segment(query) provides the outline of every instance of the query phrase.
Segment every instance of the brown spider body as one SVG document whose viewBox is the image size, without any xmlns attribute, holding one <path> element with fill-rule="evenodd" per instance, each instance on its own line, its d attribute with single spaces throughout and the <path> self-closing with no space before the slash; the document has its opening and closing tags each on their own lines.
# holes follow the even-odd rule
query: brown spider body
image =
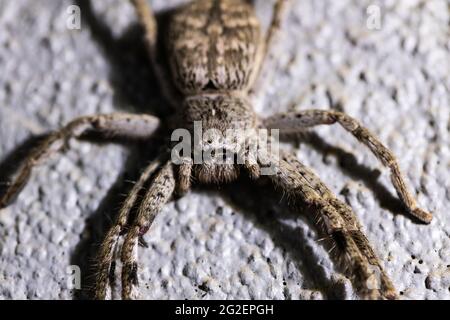
<svg viewBox="0 0 450 320">
<path fill-rule="evenodd" d="M 252 7 L 245 2 L 238 0 L 223 0 L 219 1 L 201 0 L 189 4 L 175 13 L 170 23 L 167 42 L 173 79 L 180 91 L 187 95 L 201 95 L 206 92 L 221 93 L 229 93 L 230 91 L 247 92 L 250 87 L 258 71 L 263 51 L 263 46 L 259 22 L 255 15 Z"/>
<path fill-rule="evenodd" d="M 234 127 L 244 132 L 257 127 L 257 117 L 252 108 L 248 93 L 258 72 L 263 54 L 263 41 L 258 20 L 253 9 L 248 3 L 237 0 L 209 1 L 202 0 L 190 3 L 174 14 L 170 23 L 167 42 L 172 78 L 177 87 L 185 96 L 183 107 L 183 116 L 177 127 L 187 127 L 194 136 L 192 125 L 195 121 L 200 121 L 203 130 L 218 130 L 220 136 L 224 137 L 227 129 Z M 238 177 L 240 169 L 237 165 L 214 164 L 210 163 L 193 165 L 194 175 L 198 181 L 206 183 L 214 182 L 219 183 L 231 181 Z M 229 141 L 222 141 L 215 152 L 216 157 L 226 154 L 232 148 Z"/>
<path fill-rule="evenodd" d="M 200 124 L 204 131 L 213 131 L 212 135 L 200 136 L 200 153 L 210 153 L 208 161 L 195 163 L 196 149 L 183 157 L 179 164 L 165 154 L 146 167 L 120 209 L 117 220 L 106 236 L 99 250 L 95 297 L 99 299 L 111 297 L 116 270 L 116 260 L 121 259 L 122 297 L 126 299 L 138 297 L 138 253 L 139 239 L 149 230 L 156 216 L 177 191 L 184 192 L 189 191 L 191 181 L 203 183 L 221 183 L 233 180 L 244 172 L 255 179 L 259 178 L 263 167 L 268 164 L 274 170 L 267 178 L 296 203 L 302 203 L 316 213 L 317 226 L 331 243 L 361 296 L 372 299 L 397 299 L 397 293 L 365 235 L 352 209 L 337 198 L 325 184 L 293 155 L 283 153 L 279 156 L 258 147 L 252 158 L 239 163 L 221 163 L 225 154 L 231 153 L 232 157 L 250 154 L 248 145 L 258 140 L 255 129 L 277 129 L 283 132 L 296 132 L 318 125 L 339 124 L 363 144 L 390 170 L 392 182 L 407 211 L 425 223 L 431 222 L 431 214 L 419 208 L 407 187 L 394 155 L 371 133 L 356 120 L 342 112 L 319 110 L 308 110 L 274 115 L 265 119 L 259 118 L 253 110 L 249 92 L 254 89 L 255 81 L 273 38 L 280 27 L 283 9 L 288 0 L 276 0 L 273 17 L 267 34 L 263 36 L 252 6 L 246 0 L 197 0 L 178 10 L 171 19 L 167 38 L 168 56 L 172 77 L 169 83 L 157 62 L 156 55 L 157 24 L 147 0 L 132 0 L 145 33 L 149 54 L 163 91 L 167 95 L 176 86 L 183 96 L 182 101 L 174 102 L 170 93 L 166 99 L 177 107 L 175 121 L 166 126 L 185 130 L 196 138 L 195 124 Z M 107 134 L 122 135 L 134 139 L 149 138 L 161 125 L 160 120 L 150 115 L 116 114 L 86 116 L 76 119 L 58 131 L 51 133 L 25 161 L 0 201 L 0 208 L 9 204 L 27 182 L 33 168 L 53 153 L 60 151 L 70 138 L 78 138 L 90 130 L 100 131 Z M 230 129 L 238 133 L 230 138 L 226 133 Z M 142 188 L 146 188 L 142 201 L 139 196 Z M 129 214 L 135 206 L 137 210 L 135 217 Z"/>
<path fill-rule="evenodd" d="M 243 143 L 251 140 L 253 131 L 249 130 L 257 127 L 258 123 L 258 119 L 253 111 L 247 98 L 224 94 L 209 94 L 209 93 L 186 99 L 183 112 L 183 120 L 181 127 L 185 126 L 190 131 L 193 138 L 195 134 L 192 124 L 195 122 L 200 123 L 203 131 L 212 133 L 209 135 L 204 134 L 200 148 L 202 155 L 207 153 L 212 155 L 210 161 L 192 165 L 194 176 L 198 181 L 206 183 L 220 183 L 232 181 L 238 177 L 241 165 L 235 164 L 224 164 L 223 161 L 226 154 L 233 159 L 246 146 L 240 145 L 236 146 L 230 138 L 228 130 L 232 129 L 235 132 L 246 134 L 247 136 L 241 138 Z M 216 165 L 215 159 L 218 160 Z"/>
</svg>

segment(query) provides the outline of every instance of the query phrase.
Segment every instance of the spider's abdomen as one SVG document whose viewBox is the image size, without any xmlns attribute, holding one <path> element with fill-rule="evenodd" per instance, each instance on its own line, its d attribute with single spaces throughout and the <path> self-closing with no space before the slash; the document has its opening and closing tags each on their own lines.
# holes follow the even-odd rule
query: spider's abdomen
<svg viewBox="0 0 450 320">
<path fill-rule="evenodd" d="M 207 90 L 244 90 L 248 88 L 259 64 L 261 46 L 260 41 L 260 25 L 251 5 L 242 0 L 197 0 L 184 7 L 173 16 L 169 29 L 169 49 L 171 69 L 174 80 L 180 90 L 185 94 L 195 94 Z"/>
</svg>

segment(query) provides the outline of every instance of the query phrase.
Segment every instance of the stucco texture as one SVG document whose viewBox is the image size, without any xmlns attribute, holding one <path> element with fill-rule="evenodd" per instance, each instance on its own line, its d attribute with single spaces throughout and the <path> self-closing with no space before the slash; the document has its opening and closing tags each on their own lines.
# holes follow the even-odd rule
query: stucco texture
<svg viewBox="0 0 450 320">
<path fill-rule="evenodd" d="M 364 146 L 338 126 L 323 126 L 285 146 L 293 150 L 304 163 L 312 167 L 334 192 L 354 209 L 386 270 L 404 299 L 450 299 L 450 105 L 449 101 L 450 69 L 450 3 L 444 0 L 363 1 L 359 0 L 293 0 L 279 37 L 275 42 L 262 74 L 264 80 L 254 100 L 255 111 L 265 116 L 281 111 L 315 108 L 341 110 L 360 120 L 397 155 L 400 166 L 421 206 L 435 214 L 431 225 L 422 225 L 405 214 L 390 182 L 388 172 Z M 264 184 L 255 184 L 244 180 L 221 188 L 201 187 L 167 205 L 145 237 L 150 247 L 139 251 L 141 298 L 149 299 L 354 299 L 355 295 L 350 282 L 342 274 L 328 254 L 306 212 L 295 211 L 285 205 L 281 195 Z M 77 116 L 118 111 L 165 115 L 167 110 L 150 68 L 133 9 L 126 0 L 93 1 L 92 9 L 81 0 L 82 30 L 68 30 L 66 25 L 68 1 L 0 0 L 0 190 L 18 163 L 36 143 L 36 137 L 58 128 Z M 123 197 L 146 163 L 155 156 L 156 145 L 148 144 L 103 143 L 83 140 L 70 142 L 69 150 L 40 166 L 14 204 L 0 212 L 0 299 L 65 299 L 86 298 L 92 285 L 92 268 L 97 247 L 114 217 Z M 80 265 L 83 290 L 71 290 L 66 283 L 70 265 Z M 380 30 L 367 28 L 369 5 L 377 5 L 381 11 Z M 257 12 L 266 25 L 270 18 L 271 1 L 256 0 Z M 155 11 L 161 13 L 183 1 L 152 1 Z"/>
</svg>

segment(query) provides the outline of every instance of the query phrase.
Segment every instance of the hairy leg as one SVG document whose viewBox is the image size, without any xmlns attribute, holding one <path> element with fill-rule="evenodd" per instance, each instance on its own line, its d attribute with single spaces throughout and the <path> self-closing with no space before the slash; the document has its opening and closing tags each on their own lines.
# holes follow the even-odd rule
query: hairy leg
<svg viewBox="0 0 450 320">
<path fill-rule="evenodd" d="M 98 269 L 96 279 L 95 298 L 102 300 L 110 296 L 110 289 L 109 285 L 114 281 L 114 275 L 115 267 L 114 254 L 118 254 L 119 249 L 118 247 L 120 238 L 128 221 L 130 212 L 135 204 L 139 194 L 142 189 L 151 176 L 158 168 L 161 164 L 160 160 L 157 160 L 150 164 L 142 173 L 139 179 L 130 192 L 122 205 L 117 219 L 113 227 L 110 229 L 101 245 L 97 259 L 98 263 Z"/>
<path fill-rule="evenodd" d="M 165 98 L 170 104 L 172 108 L 176 109 L 180 104 L 177 97 L 177 94 L 174 88 L 171 84 L 169 76 L 158 61 L 157 47 L 158 29 L 156 18 L 154 13 L 150 5 L 147 0 L 130 0 L 135 8 L 139 21 L 145 32 L 145 40 L 150 57 L 153 69 L 160 84 L 160 88 L 162 91 Z"/>
<path fill-rule="evenodd" d="M 394 287 L 386 274 L 363 232 L 359 223 L 350 208 L 338 200 L 320 180 L 309 170 L 292 157 L 282 156 L 278 158 L 272 158 L 267 159 L 267 155 L 261 155 L 260 158 L 264 164 L 270 163 L 276 169 L 273 175 L 268 176 L 273 182 L 280 189 L 295 203 L 300 203 L 314 210 L 319 215 L 318 224 L 322 232 L 328 235 L 353 281 L 358 290 L 364 298 L 373 299 L 396 299 L 397 295 Z"/>
<path fill-rule="evenodd" d="M 153 11 L 147 0 L 130 0 L 134 6 L 140 22 L 145 29 L 145 36 L 146 42 L 153 56 L 156 50 L 157 34 L 157 24 L 155 16 Z"/>
<path fill-rule="evenodd" d="M 153 116 L 147 115 L 140 115 L 120 113 L 114 113 L 112 114 L 86 116 L 75 119 L 63 128 L 50 134 L 28 157 L 19 169 L 15 177 L 7 189 L 4 195 L 0 197 L 0 209 L 10 204 L 22 189 L 30 177 L 33 168 L 55 153 L 62 150 L 67 144 L 69 138 L 78 138 L 89 131 L 97 131 L 108 135 L 128 137 L 132 139 L 147 139 L 159 128 L 159 120 Z"/>
<path fill-rule="evenodd" d="M 336 198 L 334 194 L 320 179 L 312 170 L 301 163 L 293 154 L 286 153 L 282 155 L 282 159 L 288 163 L 297 173 L 303 177 L 305 182 L 324 200 L 328 201 L 331 206 L 337 211 L 344 221 L 346 226 L 351 230 L 351 235 L 355 243 L 364 256 L 366 257 L 370 265 L 376 266 L 380 273 L 381 286 L 388 292 L 390 297 L 396 297 L 396 292 L 395 288 L 384 271 L 365 234 L 361 231 L 362 227 L 356 217 L 352 209 L 348 205 Z"/>
<path fill-rule="evenodd" d="M 185 158 L 187 159 L 183 159 L 183 163 L 178 166 L 177 167 L 178 171 L 177 180 L 178 181 L 177 192 L 181 195 L 182 195 L 188 192 L 191 186 L 192 173 L 193 167 L 193 160 L 190 158 Z"/>
<path fill-rule="evenodd" d="M 122 268 L 122 299 L 129 299 L 137 298 L 138 276 L 138 261 L 137 263 L 139 237 L 143 236 L 150 228 L 156 216 L 171 197 L 175 189 L 176 182 L 173 165 L 169 160 L 161 169 L 157 174 L 143 200 L 137 213 L 136 218 L 130 227 L 124 241 L 121 254 Z"/>
<path fill-rule="evenodd" d="M 432 219 L 431 213 L 424 211 L 418 207 L 416 201 L 409 191 L 396 159 L 392 152 L 381 143 L 369 130 L 364 127 L 355 119 L 341 112 L 321 110 L 307 110 L 303 111 L 277 114 L 264 120 L 264 124 L 267 128 L 278 129 L 282 132 L 293 132 L 300 131 L 312 126 L 324 124 L 333 124 L 338 123 L 346 130 L 351 133 L 362 143 L 367 146 L 376 157 L 381 161 L 383 165 L 389 168 L 391 172 L 391 180 L 399 196 L 409 213 L 426 223 L 430 223 Z"/>
</svg>

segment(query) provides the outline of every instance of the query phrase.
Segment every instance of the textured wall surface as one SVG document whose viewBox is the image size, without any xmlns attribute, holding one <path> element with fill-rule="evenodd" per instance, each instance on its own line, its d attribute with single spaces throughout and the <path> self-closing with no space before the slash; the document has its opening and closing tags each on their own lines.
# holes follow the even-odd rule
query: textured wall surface
<svg viewBox="0 0 450 320">
<path fill-rule="evenodd" d="M 262 89 L 254 99 L 255 109 L 264 116 L 280 111 L 313 108 L 337 108 L 361 120 L 397 155 L 401 167 L 422 207 L 436 215 L 431 225 L 420 225 L 403 212 L 386 171 L 376 159 L 350 135 L 337 126 L 321 127 L 291 146 L 303 162 L 311 166 L 339 197 L 352 206 L 402 297 L 406 299 L 450 299 L 450 287 L 450 64 L 450 4 L 447 0 L 357 1 L 294 0 L 283 26 L 283 32 L 272 49 L 270 59 L 264 68 Z M 145 238 L 149 244 L 149 249 L 140 249 L 140 278 L 142 297 L 156 299 L 230 299 L 234 298 L 293 299 L 355 298 L 352 286 L 334 265 L 305 212 L 296 212 L 284 206 L 280 196 L 265 185 L 254 186 L 247 181 L 220 188 L 200 188 L 166 206 Z M 77 116 L 110 111 L 147 112 L 162 115 L 166 110 L 149 67 L 132 7 L 124 0 L 94 1 L 93 9 L 81 2 L 83 21 L 81 30 L 67 30 L 66 24 L 68 1 L 40 0 L 0 0 L 0 189 L 17 163 L 35 143 L 33 138 L 63 125 Z M 153 148 L 140 145 L 107 144 L 71 141 L 69 150 L 39 168 L 14 204 L 0 212 L 0 299 L 64 299 L 83 298 L 92 283 L 92 266 L 96 248 L 130 185 L 127 181 L 136 179 L 140 169 L 154 154 Z M 73 292 L 67 285 L 69 265 L 80 265 L 84 290 Z M 377 4 L 381 10 L 381 29 L 367 29 L 367 6 Z M 258 13 L 267 24 L 270 15 L 270 1 L 256 0 Z M 151 1 L 158 13 L 183 1 Z"/>
</svg>

